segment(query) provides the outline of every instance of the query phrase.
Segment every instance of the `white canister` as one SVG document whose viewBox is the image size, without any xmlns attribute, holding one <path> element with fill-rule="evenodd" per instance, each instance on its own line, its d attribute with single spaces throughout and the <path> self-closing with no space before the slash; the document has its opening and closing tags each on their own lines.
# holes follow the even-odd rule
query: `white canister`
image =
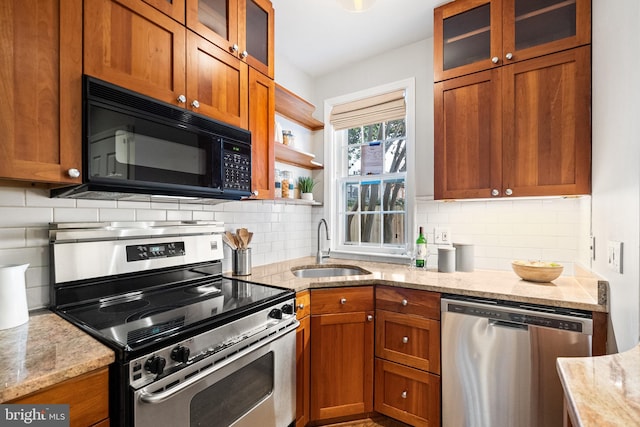
<svg viewBox="0 0 640 427">
<path fill-rule="evenodd" d="M 439 247 L 438 250 L 438 271 L 443 272 L 450 273 L 455 271 L 456 267 L 456 259 L 455 254 L 457 249 L 453 247 Z"/>
<path fill-rule="evenodd" d="M 29 316 L 26 296 L 25 277 L 25 272 L 29 264 L 21 265 L 0 265 L 0 330 L 12 328 L 24 324 L 29 320 Z"/>
<path fill-rule="evenodd" d="M 456 249 L 456 255 L 455 253 L 456 263 L 456 271 L 466 272 L 470 272 L 474 271 L 474 247 L 472 244 L 460 243 L 454 243 L 453 245 Z"/>
</svg>

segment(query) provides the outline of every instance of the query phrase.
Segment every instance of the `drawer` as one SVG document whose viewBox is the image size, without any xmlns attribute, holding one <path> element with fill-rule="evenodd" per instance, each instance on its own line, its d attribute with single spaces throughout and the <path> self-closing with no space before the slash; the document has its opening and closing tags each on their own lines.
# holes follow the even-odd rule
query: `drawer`
<svg viewBox="0 0 640 427">
<path fill-rule="evenodd" d="M 433 319 L 440 320 L 440 294 L 436 292 L 418 290 L 387 286 L 376 286 L 376 308 L 400 313 L 413 314 Z"/>
<path fill-rule="evenodd" d="M 296 318 L 299 320 L 306 316 L 310 315 L 310 295 L 309 291 L 303 291 L 296 293 Z"/>
<path fill-rule="evenodd" d="M 360 287 L 350 287 L 322 289 L 311 289 L 311 299 L 312 303 L 311 312 L 313 315 L 320 314 L 330 314 L 351 312 L 370 311 L 374 309 L 373 286 L 364 286 Z"/>
<path fill-rule="evenodd" d="M 436 375 L 376 358 L 375 365 L 375 397 L 374 410 L 378 412 L 416 427 L 431 427 L 440 425 L 440 377 Z"/>
<path fill-rule="evenodd" d="M 380 310 L 376 310 L 376 356 L 437 374 L 440 374 L 440 321 L 428 319 L 422 317 Z"/>
</svg>

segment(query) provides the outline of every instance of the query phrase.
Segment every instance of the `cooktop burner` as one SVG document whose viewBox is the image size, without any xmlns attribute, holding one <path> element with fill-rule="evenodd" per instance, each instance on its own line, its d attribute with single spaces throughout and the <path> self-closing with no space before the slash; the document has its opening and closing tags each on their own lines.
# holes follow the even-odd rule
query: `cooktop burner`
<svg viewBox="0 0 640 427">
<path fill-rule="evenodd" d="M 226 314 L 232 315 L 252 306 L 282 295 L 286 290 L 228 278 L 216 277 L 205 283 L 201 282 L 144 291 L 134 299 L 110 297 L 105 301 L 81 305 L 60 310 L 66 317 L 87 327 L 118 347 L 134 349 L 165 337 L 187 328 L 218 321 Z"/>
</svg>

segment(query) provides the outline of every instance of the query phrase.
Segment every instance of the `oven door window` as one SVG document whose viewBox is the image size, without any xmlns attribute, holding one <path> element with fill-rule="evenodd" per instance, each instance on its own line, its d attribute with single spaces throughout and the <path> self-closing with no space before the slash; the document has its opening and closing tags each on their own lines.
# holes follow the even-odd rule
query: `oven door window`
<svg viewBox="0 0 640 427">
<path fill-rule="evenodd" d="M 190 427 L 215 425 L 226 426 L 230 425 L 257 405 L 273 392 L 274 384 L 274 353 L 270 352 L 228 376 L 196 394 L 191 400 L 190 407 Z"/>
<path fill-rule="evenodd" d="M 174 184 L 192 186 L 220 188 L 220 180 L 212 177 L 213 166 L 217 161 L 218 167 L 214 169 L 219 171 L 220 155 L 220 142 L 217 137 L 204 133 L 199 133 L 112 110 L 96 105 L 89 105 L 87 147 L 90 180 L 108 181 L 118 180 Z"/>
</svg>

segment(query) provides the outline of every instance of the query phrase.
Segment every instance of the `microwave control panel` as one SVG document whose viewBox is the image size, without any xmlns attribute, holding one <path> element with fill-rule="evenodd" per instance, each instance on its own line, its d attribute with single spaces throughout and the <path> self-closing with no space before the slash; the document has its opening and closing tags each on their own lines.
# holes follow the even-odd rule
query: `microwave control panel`
<svg viewBox="0 0 640 427">
<path fill-rule="evenodd" d="M 223 147 L 223 163 L 224 169 L 223 180 L 223 189 L 232 190 L 251 191 L 251 147 L 247 145 L 234 143 L 225 141 Z"/>
</svg>

